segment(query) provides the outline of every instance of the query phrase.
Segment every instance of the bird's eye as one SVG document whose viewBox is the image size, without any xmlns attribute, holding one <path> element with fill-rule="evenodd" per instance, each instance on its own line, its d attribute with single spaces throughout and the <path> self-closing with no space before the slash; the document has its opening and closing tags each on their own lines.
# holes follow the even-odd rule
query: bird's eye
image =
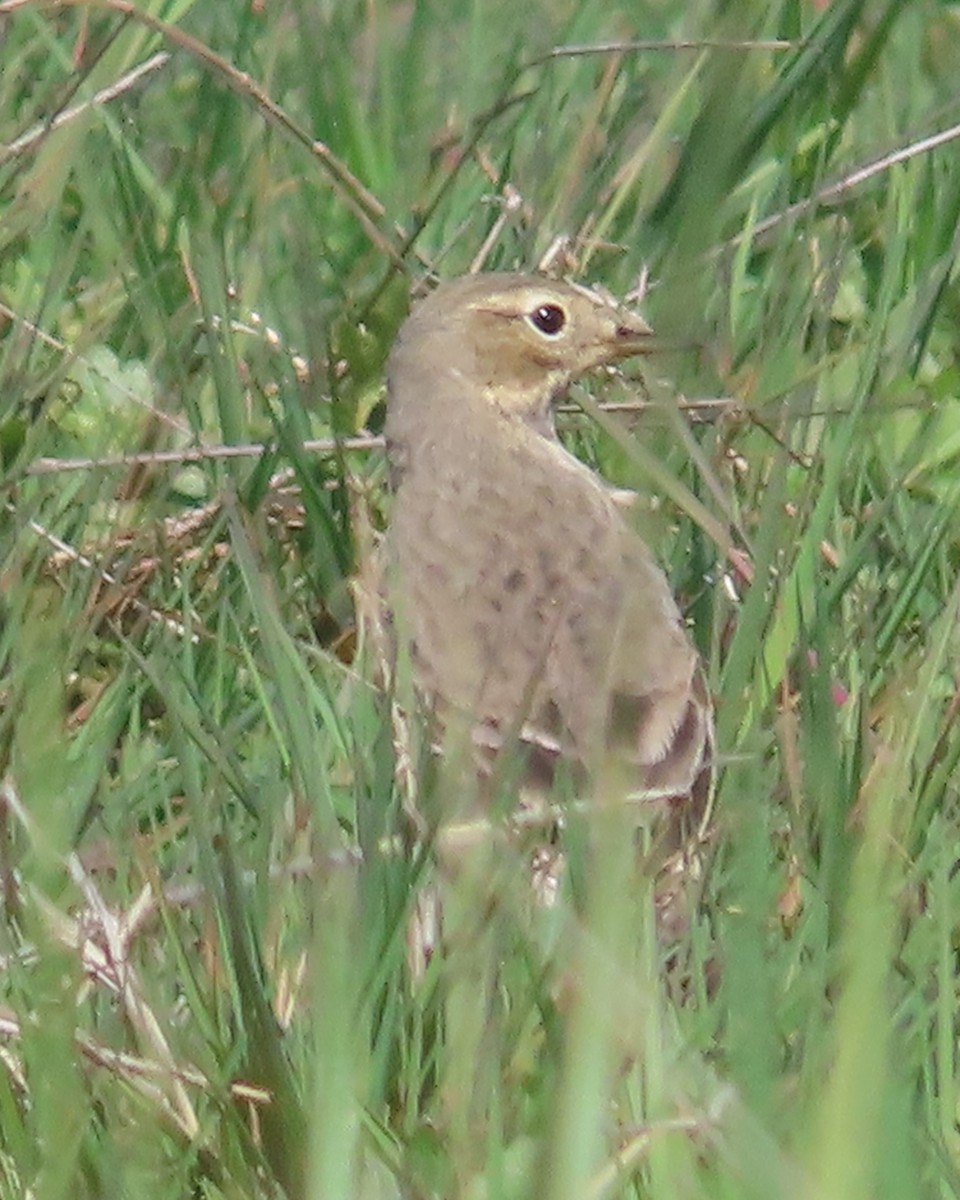
<svg viewBox="0 0 960 1200">
<path fill-rule="evenodd" d="M 567 315 L 563 308 L 555 304 L 547 303 L 539 306 L 529 315 L 529 319 L 536 329 L 548 336 L 556 336 L 562 331 L 567 321 Z"/>
</svg>

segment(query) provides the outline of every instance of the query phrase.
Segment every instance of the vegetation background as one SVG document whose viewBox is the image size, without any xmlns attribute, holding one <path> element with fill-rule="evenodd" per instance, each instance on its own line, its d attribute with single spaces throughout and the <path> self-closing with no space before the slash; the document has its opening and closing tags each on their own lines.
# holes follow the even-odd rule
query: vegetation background
<svg viewBox="0 0 960 1200">
<path fill-rule="evenodd" d="M 0 745 L 3 805 L 0 826 L 0 1194 L 17 1198 L 131 1197 L 802 1198 L 862 1200 L 959 1196 L 957 562 L 960 555 L 960 285 L 960 6 L 931 0 L 644 0 L 600 4 L 579 0 L 160 0 L 59 3 L 5 0 L 0 3 Z M 408 970 L 406 929 L 433 858 L 429 845 L 402 853 L 392 727 L 356 649 L 350 582 L 384 516 L 382 451 L 366 444 L 382 423 L 382 365 L 412 287 L 429 275 L 543 264 L 626 295 L 646 281 L 643 309 L 665 346 L 640 377 L 603 380 L 593 392 L 628 409 L 564 415 L 564 437 L 611 480 L 653 496 L 644 525 L 688 610 L 717 695 L 721 760 L 717 836 L 690 925 L 666 962 L 653 934 L 650 880 L 634 864 L 624 813 L 571 813 L 564 832 L 571 868 L 557 905 L 531 912 L 519 847 L 495 827 L 477 868 L 447 882 L 445 946 L 419 978 Z"/>
</svg>

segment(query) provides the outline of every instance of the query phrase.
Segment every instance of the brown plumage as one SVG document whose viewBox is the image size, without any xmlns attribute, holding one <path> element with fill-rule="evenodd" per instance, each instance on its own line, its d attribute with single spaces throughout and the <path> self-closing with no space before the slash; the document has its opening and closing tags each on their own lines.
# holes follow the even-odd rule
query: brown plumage
<svg viewBox="0 0 960 1200">
<path fill-rule="evenodd" d="M 640 537 L 628 526 L 609 486 L 562 447 L 554 432 L 553 404 L 572 381 L 591 369 L 648 351 L 651 331 L 641 319 L 581 287 L 522 274 L 487 274 L 446 282 L 413 308 L 398 337 L 389 362 L 386 437 L 395 497 L 383 558 L 398 661 L 409 664 L 418 693 L 445 725 L 462 724 L 487 765 L 503 746 L 527 746 L 530 772 L 548 778 L 559 758 L 571 764 L 577 777 L 589 778 L 613 751 L 626 762 L 632 792 L 676 800 L 705 787 L 711 739 L 711 713 L 697 656 L 663 574 Z"/>
</svg>

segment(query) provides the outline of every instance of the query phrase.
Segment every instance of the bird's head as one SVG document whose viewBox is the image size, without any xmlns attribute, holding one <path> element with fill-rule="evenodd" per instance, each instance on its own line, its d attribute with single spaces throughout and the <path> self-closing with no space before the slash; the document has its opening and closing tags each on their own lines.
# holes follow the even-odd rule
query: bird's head
<svg viewBox="0 0 960 1200">
<path fill-rule="evenodd" d="M 550 404 L 574 380 L 591 369 L 650 351 L 652 331 L 643 320 L 594 292 L 580 286 L 524 274 L 492 273 L 465 277 L 444 283 L 415 306 L 400 332 L 389 366 L 391 397 L 404 407 L 439 390 L 446 396 L 476 396 L 507 415 L 540 428 L 550 425 Z"/>
</svg>

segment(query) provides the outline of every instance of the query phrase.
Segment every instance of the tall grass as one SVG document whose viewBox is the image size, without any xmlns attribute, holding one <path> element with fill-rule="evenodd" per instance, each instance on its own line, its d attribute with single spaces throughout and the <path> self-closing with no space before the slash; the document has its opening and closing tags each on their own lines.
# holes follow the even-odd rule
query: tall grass
<svg viewBox="0 0 960 1200">
<path fill-rule="evenodd" d="M 954 127 L 960 24 L 955 7 L 930 0 L 600 5 L 453 0 L 449 3 L 21 3 L 0 3 L 0 389 L 2 672 L 0 1194 L 15 1197 L 644 1197 L 939 1198 L 960 1195 L 957 1036 L 957 732 L 960 166 Z M 717 700 L 721 770 L 715 843 L 695 880 L 689 927 L 668 951 L 657 940 L 652 881 L 637 868 L 629 813 L 570 812 L 563 834 L 569 867 L 555 907 L 531 904 L 523 842 L 499 823 L 452 869 L 436 871 L 443 847 L 407 843 L 408 773 L 395 760 L 412 736 L 379 696 L 370 646 L 356 656 L 354 583 L 387 510 L 381 450 L 350 440 L 381 428 L 383 363 L 411 290 L 425 274 L 546 264 L 625 295 L 647 279 L 643 308 L 665 349 L 644 375 L 597 382 L 592 397 L 643 405 L 563 414 L 563 436 L 608 478 L 652 498 L 640 518 L 692 620 Z M 438 877 L 444 891 L 444 943 L 419 974 L 410 972 L 410 916 Z"/>
</svg>

